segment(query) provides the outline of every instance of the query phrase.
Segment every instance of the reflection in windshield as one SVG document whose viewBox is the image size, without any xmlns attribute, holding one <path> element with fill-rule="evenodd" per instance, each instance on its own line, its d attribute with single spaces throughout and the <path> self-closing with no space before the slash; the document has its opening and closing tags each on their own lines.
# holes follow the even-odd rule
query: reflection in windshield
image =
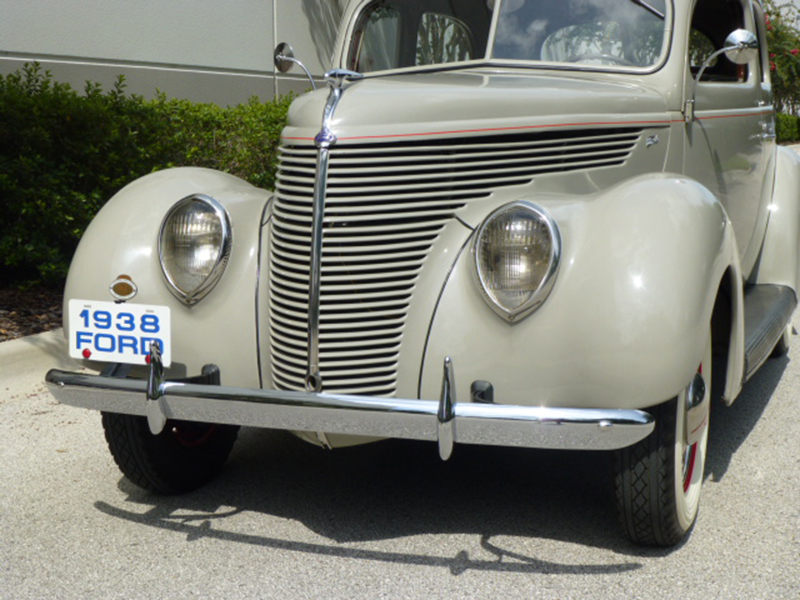
<svg viewBox="0 0 800 600">
<path fill-rule="evenodd" d="M 667 0 L 374 0 L 361 13 L 354 32 L 348 67 L 364 73 L 381 70 L 451 63 L 484 58 L 545 62 L 602 67 L 648 68 L 657 65 L 667 44 Z M 499 11 L 493 47 L 489 35 L 494 11 Z"/>
<path fill-rule="evenodd" d="M 666 10 L 664 0 L 654 0 L 645 7 L 639 3 L 622 0 L 562 0 L 558 2 L 547 0 L 515 0 L 502 5 L 492 57 L 497 58 L 604 65 L 618 65 L 634 67 L 647 67 L 655 64 L 660 56 L 665 36 L 663 19 L 652 10 L 662 13 Z"/>
</svg>

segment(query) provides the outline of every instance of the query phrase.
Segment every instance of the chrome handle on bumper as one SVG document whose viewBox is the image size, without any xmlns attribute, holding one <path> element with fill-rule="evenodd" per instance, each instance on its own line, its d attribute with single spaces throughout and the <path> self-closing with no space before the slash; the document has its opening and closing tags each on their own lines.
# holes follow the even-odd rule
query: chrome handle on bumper
<svg viewBox="0 0 800 600">
<path fill-rule="evenodd" d="M 648 412 L 637 410 L 560 408 L 463 402 L 456 402 L 453 363 L 448 357 L 445 362 L 441 397 L 438 401 L 343 395 L 293 391 L 252 389 L 163 381 L 150 393 L 158 396 L 158 409 L 165 419 L 171 419 L 272 428 L 296 431 L 325 431 L 331 433 L 432 441 L 438 443 L 441 459 L 449 458 L 456 443 L 553 449 L 608 450 L 629 446 L 646 437 L 653 430 L 654 420 Z M 45 378 L 51 393 L 63 404 L 109 412 L 148 416 L 148 382 L 144 380 L 112 378 L 51 369 Z"/>
</svg>

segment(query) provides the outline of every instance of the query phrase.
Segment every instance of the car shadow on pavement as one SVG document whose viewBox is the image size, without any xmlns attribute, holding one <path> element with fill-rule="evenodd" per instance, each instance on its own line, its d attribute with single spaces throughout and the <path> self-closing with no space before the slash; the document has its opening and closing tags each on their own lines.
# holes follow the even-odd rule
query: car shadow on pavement
<svg viewBox="0 0 800 600">
<path fill-rule="evenodd" d="M 711 406 L 708 452 L 705 474 L 706 480 L 721 481 L 727 472 L 734 455 L 745 442 L 761 418 L 778 386 L 790 360 L 788 356 L 769 359 L 745 385 L 741 393 L 731 406 L 726 406 L 720 401 Z"/>
<path fill-rule="evenodd" d="M 393 440 L 328 452 L 309 445 L 284 432 L 244 428 L 225 471 L 214 482 L 188 495 L 167 497 L 150 494 L 121 479 L 120 488 L 127 496 L 125 507 L 97 501 L 95 508 L 111 516 L 185 534 L 188 541 L 206 538 L 292 551 L 359 560 L 397 562 L 446 568 L 454 574 L 475 570 L 561 574 L 599 574 L 620 573 L 642 568 L 641 562 L 622 559 L 615 563 L 586 564 L 561 563 L 532 556 L 530 540 L 541 539 L 609 550 L 619 557 L 658 558 L 682 548 L 641 548 L 622 538 L 613 506 L 611 452 L 566 452 L 457 445 L 452 460 L 441 462 L 434 444 Z M 733 406 L 713 408 L 706 478 L 722 479 L 734 454 L 758 422 L 789 361 L 784 357 L 765 364 Z M 407 553 L 374 549 L 375 543 L 414 536 L 459 535 L 476 536 L 473 545 L 448 556 Z M 232 518 L 247 512 L 296 521 L 324 539 L 313 542 L 274 538 L 251 531 L 237 531 Z"/>
<path fill-rule="evenodd" d="M 630 553 L 631 545 L 619 535 L 611 500 L 609 453 L 562 452 L 459 446 L 449 462 L 440 461 L 434 444 L 389 440 L 366 446 L 324 452 L 282 432 L 246 429 L 242 434 L 226 471 L 215 481 L 194 493 L 178 497 L 155 497 L 122 480 L 119 486 L 128 496 L 125 508 L 98 501 L 95 508 L 109 515 L 186 534 L 188 540 L 208 537 L 239 543 L 345 558 L 444 567 L 457 574 L 470 570 L 563 574 L 613 574 L 639 569 L 642 564 L 617 557 L 594 564 L 560 563 L 530 555 L 530 539 L 542 538 Z M 324 539 L 316 542 L 276 539 L 250 531 L 238 532 L 225 521 L 245 511 L 297 521 Z M 374 549 L 380 542 L 420 535 L 474 535 L 468 546 L 447 556 L 407 553 Z"/>
</svg>

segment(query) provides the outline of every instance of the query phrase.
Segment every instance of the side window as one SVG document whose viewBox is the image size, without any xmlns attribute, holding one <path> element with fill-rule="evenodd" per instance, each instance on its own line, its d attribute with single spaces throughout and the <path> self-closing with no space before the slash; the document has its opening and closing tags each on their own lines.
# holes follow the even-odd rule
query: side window
<svg viewBox="0 0 800 600">
<path fill-rule="evenodd" d="M 691 67 L 693 73 L 697 73 L 707 58 L 712 55 L 715 50 L 714 44 L 705 34 L 695 29 L 690 32 L 689 51 L 689 59 Z M 712 62 L 711 67 L 715 66 L 719 58 L 715 58 Z"/>
<path fill-rule="evenodd" d="M 361 73 L 394 68 L 398 65 L 400 52 L 400 34 L 401 20 L 399 11 L 395 7 L 384 5 L 379 5 L 366 12 L 360 21 L 354 34 L 350 68 Z"/>
<path fill-rule="evenodd" d="M 421 19 L 417 39 L 416 65 L 424 65 L 437 64 L 469 60 L 473 58 L 473 46 L 471 32 L 465 23 L 451 16 L 434 13 L 424 13 Z"/>
<path fill-rule="evenodd" d="M 744 11 L 740 0 L 699 0 L 693 14 L 688 52 L 692 73 L 696 75 L 704 62 L 712 53 L 722 48 L 728 35 L 734 31 L 745 27 Z M 749 73 L 747 65 L 737 65 L 726 58 L 723 54 L 713 60 L 703 74 L 703 81 L 740 83 L 746 81 Z"/>
</svg>

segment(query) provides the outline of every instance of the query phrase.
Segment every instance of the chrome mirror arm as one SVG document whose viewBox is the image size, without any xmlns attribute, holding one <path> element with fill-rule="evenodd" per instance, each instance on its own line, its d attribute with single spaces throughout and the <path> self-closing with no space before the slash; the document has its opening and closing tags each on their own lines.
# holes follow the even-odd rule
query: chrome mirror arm
<svg viewBox="0 0 800 600">
<path fill-rule="evenodd" d="M 706 59 L 702 64 L 700 69 L 695 77 L 695 84 L 701 81 L 702 76 L 704 72 L 710 65 L 712 61 L 722 54 L 724 54 L 729 48 L 721 48 L 710 55 Z M 694 101 L 694 92 L 692 100 Z M 696 91 L 696 85 L 695 87 L 695 93 Z"/>
<path fill-rule="evenodd" d="M 273 62 L 278 71 L 282 73 L 286 73 L 291 70 L 292 66 L 296 64 L 302 69 L 311 83 L 312 89 L 316 90 L 317 86 L 310 72 L 301 61 L 295 58 L 292 48 L 288 43 L 282 42 L 276 46 L 273 55 Z"/>
<path fill-rule="evenodd" d="M 697 87 L 704 72 L 714 59 L 726 52 L 729 48 L 723 48 L 716 51 L 706 58 L 694 79 L 694 85 L 691 99 L 686 101 L 684 113 L 685 122 L 688 124 L 694 121 L 694 112 L 696 99 Z"/>
<path fill-rule="evenodd" d="M 758 41 L 754 34 L 746 30 L 739 29 L 731 33 L 726 40 L 724 46 L 707 57 L 703 62 L 694 80 L 694 86 L 691 99 L 686 101 L 684 113 L 686 124 L 694 121 L 694 111 L 696 99 L 697 86 L 701 80 L 704 73 L 714 59 L 723 54 L 735 64 L 746 64 L 756 57 L 758 49 Z"/>
<path fill-rule="evenodd" d="M 316 90 L 317 86 L 310 72 L 301 61 L 290 57 L 282 57 L 286 60 L 298 65 L 302 69 L 309 80 L 313 89 Z"/>
</svg>

